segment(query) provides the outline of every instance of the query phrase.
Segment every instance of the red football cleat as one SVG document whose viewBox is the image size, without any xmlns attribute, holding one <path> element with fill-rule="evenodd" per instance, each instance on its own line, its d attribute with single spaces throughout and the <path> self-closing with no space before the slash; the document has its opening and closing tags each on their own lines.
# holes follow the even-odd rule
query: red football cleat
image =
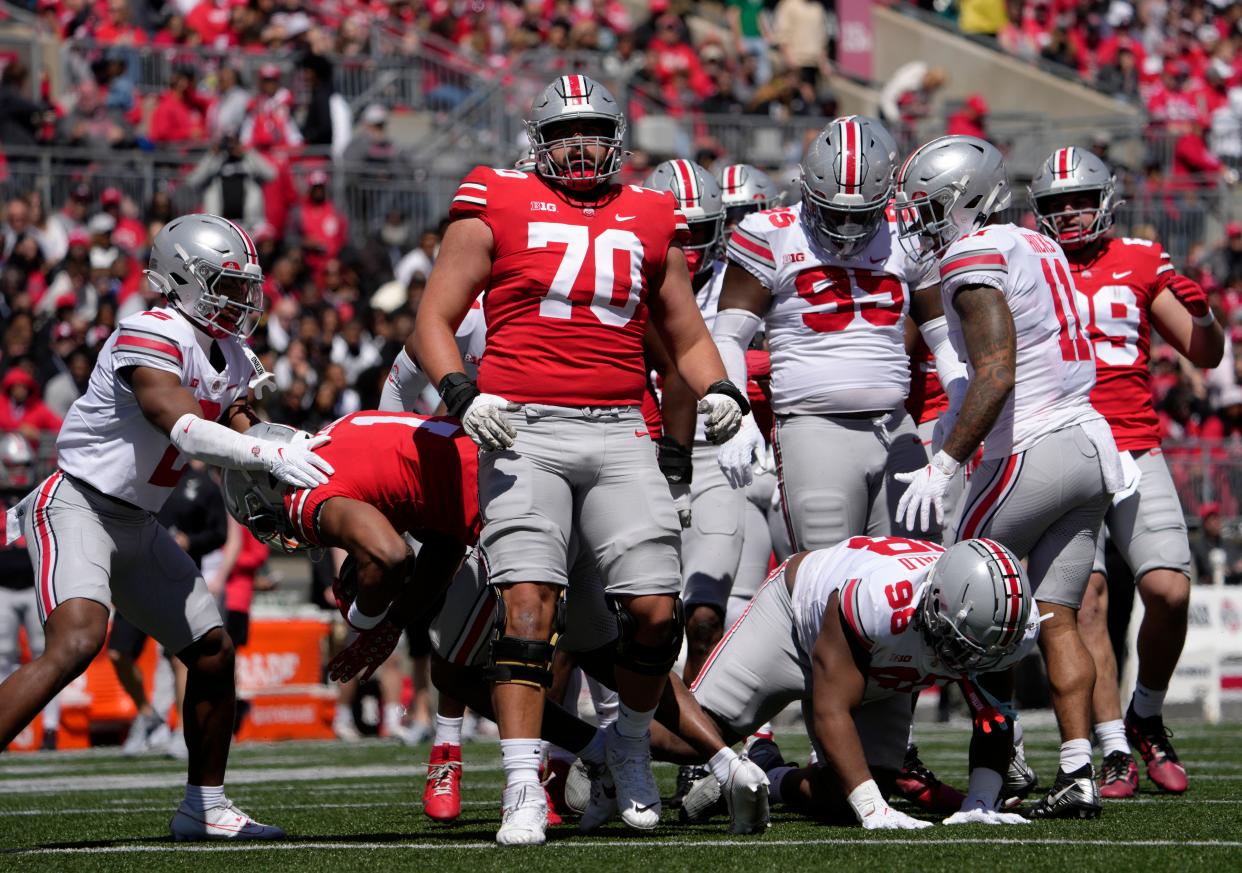
<svg viewBox="0 0 1242 873">
<path fill-rule="evenodd" d="M 1107 799 L 1122 799 L 1134 796 L 1138 790 L 1138 769 L 1133 756 L 1126 752 L 1116 751 L 1104 757 L 1101 778 L 1099 784 L 1101 797 Z"/>
<path fill-rule="evenodd" d="M 572 813 L 565 800 L 566 781 L 573 762 L 550 757 L 541 770 L 541 777 L 548 800 L 549 816 L 549 825 L 560 824 L 560 818 L 564 815 Z"/>
<path fill-rule="evenodd" d="M 432 748 L 423 800 L 425 814 L 434 821 L 451 822 L 460 816 L 461 809 L 460 785 L 462 770 L 460 746 L 445 743 Z"/>
<path fill-rule="evenodd" d="M 960 791 L 942 782 L 924 765 L 919 757 L 917 746 L 912 745 L 908 747 L 902 772 L 896 781 L 896 789 L 902 797 L 924 810 L 940 814 L 951 814 L 960 810 L 964 797 Z"/>
<path fill-rule="evenodd" d="M 1187 775 L 1170 741 L 1172 732 L 1163 725 L 1162 717 L 1158 715 L 1147 718 L 1137 718 L 1132 708 L 1127 711 L 1125 721 L 1126 736 L 1131 747 L 1137 749 L 1145 762 L 1148 777 L 1163 791 L 1177 794 L 1184 793 L 1188 787 Z"/>
</svg>

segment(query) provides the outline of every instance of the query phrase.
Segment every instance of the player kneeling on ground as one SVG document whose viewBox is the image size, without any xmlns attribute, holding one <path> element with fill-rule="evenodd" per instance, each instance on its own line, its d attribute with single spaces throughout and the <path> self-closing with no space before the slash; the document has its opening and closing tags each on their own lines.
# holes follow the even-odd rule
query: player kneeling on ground
<svg viewBox="0 0 1242 873">
<path fill-rule="evenodd" d="M 768 772 L 772 796 L 827 821 L 848 820 L 850 810 L 865 829 L 916 829 L 930 824 L 890 807 L 886 799 L 902 767 L 912 715 L 912 696 L 930 685 L 959 681 L 975 711 L 975 730 L 970 749 L 970 786 L 961 809 L 944 823 L 1015 824 L 1026 819 L 998 810 L 998 798 L 1013 744 L 1008 719 L 984 700 L 972 681 L 977 674 L 1006 669 L 1034 649 L 1039 627 L 1025 573 L 1010 551 L 988 540 L 966 540 L 947 549 L 933 543 L 904 538 L 858 536 L 832 548 L 796 554 L 771 574 L 745 612 L 708 659 L 691 692 L 712 722 L 704 726 L 708 733 L 721 732 L 726 742 L 737 742 L 796 700 L 801 700 L 819 767 L 801 768 L 785 763 L 771 740 L 756 740 L 748 755 Z M 682 734 L 697 746 L 704 742 L 692 726 Z"/>
<path fill-rule="evenodd" d="M 166 297 L 168 305 L 125 318 L 102 348 L 86 392 L 72 405 L 56 442 L 60 469 L 9 513 L 7 537 L 25 536 L 38 581 L 39 609 L 46 636 L 45 652 L 0 684 L 0 748 L 4 748 L 59 691 L 84 672 L 105 643 L 111 604 L 179 658 L 189 670 L 183 715 L 188 756 L 187 794 L 169 825 L 176 840 L 282 838 L 282 830 L 255 822 L 224 797 L 223 781 L 234 722 L 234 648 L 198 567 L 154 517 L 177 484 L 188 458 L 227 468 L 257 471 L 299 488 L 326 483 L 333 467 L 312 451 L 328 441 L 301 433 L 284 445 L 241 434 L 256 421 L 246 401 L 252 369 L 244 343 L 262 316 L 262 274 L 253 242 L 241 228 L 218 216 L 202 214 L 173 219 L 153 241 L 147 280 Z"/>
</svg>

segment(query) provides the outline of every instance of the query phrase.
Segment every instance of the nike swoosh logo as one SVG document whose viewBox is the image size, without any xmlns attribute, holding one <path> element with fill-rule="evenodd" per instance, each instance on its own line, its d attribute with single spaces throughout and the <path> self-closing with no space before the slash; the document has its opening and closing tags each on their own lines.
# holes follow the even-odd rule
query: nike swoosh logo
<svg viewBox="0 0 1242 873">
<path fill-rule="evenodd" d="M 651 810 L 655 808 L 656 804 L 644 805 L 635 804 L 635 810 L 640 813 L 644 813 Z"/>
<path fill-rule="evenodd" d="M 1111 275 L 1114 280 L 1118 280 L 1130 275 L 1134 271 L 1130 270 L 1120 272 L 1115 272 Z"/>
<path fill-rule="evenodd" d="M 872 264 L 880 263 L 887 260 L 887 256 L 883 256 L 878 258 L 871 258 L 869 259 Z"/>
<path fill-rule="evenodd" d="M 647 437 L 650 435 L 648 430 L 638 430 L 636 429 L 633 434 L 637 437 Z"/>
<path fill-rule="evenodd" d="M 632 215 L 626 216 L 616 215 L 616 222 L 626 222 L 635 219 L 637 216 Z"/>
</svg>

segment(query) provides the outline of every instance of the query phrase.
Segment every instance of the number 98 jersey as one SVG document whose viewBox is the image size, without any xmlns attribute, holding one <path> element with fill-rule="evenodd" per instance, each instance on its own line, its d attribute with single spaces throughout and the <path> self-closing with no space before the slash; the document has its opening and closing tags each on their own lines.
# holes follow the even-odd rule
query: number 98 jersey
<svg viewBox="0 0 1242 873">
<path fill-rule="evenodd" d="M 806 228 L 800 203 L 794 207 L 762 211 L 746 216 L 734 231 L 727 250 L 728 259 L 752 273 L 773 296 L 764 318 L 771 355 L 772 407 L 777 414 L 837 414 L 894 409 L 903 403 L 909 389 L 909 362 L 904 343 L 904 318 L 909 309 L 909 292 L 937 284 L 934 265 L 919 266 L 898 244 L 894 224 L 884 224 L 862 250 L 848 258 L 837 257 L 820 245 Z"/>
<path fill-rule="evenodd" d="M 450 206 L 450 219 L 479 218 L 493 233 L 492 268 L 483 303 L 487 328 L 486 351 L 477 377 L 481 390 L 516 402 L 571 406 L 639 406 L 646 382 L 642 343 L 648 316 L 647 296 L 661 284 L 668 248 L 688 241 L 688 227 L 671 193 L 615 184 L 597 202 L 576 202 L 532 172 L 478 167 L 463 180 Z"/>
<path fill-rule="evenodd" d="M 843 628 L 870 656 L 863 703 L 900 693 L 915 692 L 942 681 L 953 681 L 964 677 L 941 664 L 932 649 L 913 625 L 914 613 L 929 575 L 945 548 L 937 544 L 908 538 L 856 536 L 832 548 L 809 552 L 798 567 L 792 596 L 796 641 L 809 658 L 813 651 L 827 603 L 834 592 L 838 592 Z M 1032 651 L 1038 636 L 1038 621 L 1033 619 L 1025 629 L 1023 642 L 996 670 L 1004 670 Z"/>
</svg>

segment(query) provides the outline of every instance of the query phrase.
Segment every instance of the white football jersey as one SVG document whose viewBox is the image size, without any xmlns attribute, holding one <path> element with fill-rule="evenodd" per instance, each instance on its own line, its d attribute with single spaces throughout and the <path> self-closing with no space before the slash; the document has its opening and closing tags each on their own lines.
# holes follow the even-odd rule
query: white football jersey
<svg viewBox="0 0 1242 873">
<path fill-rule="evenodd" d="M 984 459 L 1000 459 L 1029 449 L 1046 435 L 1074 424 L 1101 418 L 1089 402 L 1096 375 L 1094 355 L 1087 333 L 1081 327 L 1069 265 L 1059 245 L 1043 235 L 1009 224 L 986 227 L 952 244 L 939 262 L 942 294 L 952 344 L 973 378 L 958 313 L 952 303 L 957 290 L 967 285 L 986 285 L 1002 290 L 1013 317 L 1016 334 L 1016 367 L 1014 388 L 984 443 Z"/>
<path fill-rule="evenodd" d="M 763 211 L 746 216 L 733 233 L 727 251 L 728 258 L 754 275 L 773 295 L 764 317 L 771 356 L 772 407 L 775 413 L 836 414 L 894 409 L 903 403 L 909 389 L 909 360 L 905 349 L 904 326 L 911 291 L 936 284 L 934 265 L 918 265 L 898 244 L 895 224 L 883 226 L 861 252 L 844 260 L 827 251 L 807 229 L 799 206 Z"/>
<path fill-rule="evenodd" d="M 139 313 L 122 320 L 102 347 L 85 393 L 70 407 L 57 440 L 60 469 L 101 492 L 153 512 L 158 512 L 181 478 L 186 462 L 167 437 L 146 419 L 129 384 L 119 375 L 122 368 L 139 366 L 174 372 L 199 403 L 205 420 L 219 421 L 221 414 L 239 398 L 246 396 L 253 371 L 238 339 L 231 337 L 218 340 L 227 367 L 220 373 L 210 364 L 211 338 L 173 308 L 163 307 Z"/>
<path fill-rule="evenodd" d="M 399 354 L 391 367 L 382 392 L 379 407 L 379 411 L 397 411 L 433 414 L 441 401 L 435 386 L 431 386 L 428 378 L 407 355 Z M 480 297 L 473 303 L 455 332 L 455 340 L 464 363 L 466 376 L 477 381 L 478 369 L 484 352 L 486 337 L 486 323 Z"/>
<path fill-rule="evenodd" d="M 900 693 L 916 692 L 937 683 L 955 681 L 965 677 L 940 663 L 934 651 L 912 626 L 915 610 L 931 570 L 945 549 L 937 544 L 897 537 L 875 537 L 856 536 L 832 548 L 810 552 L 798 567 L 792 598 L 796 639 L 802 651 L 809 659 L 819 634 L 825 609 L 832 594 L 838 592 L 844 628 L 871 655 L 863 703 Z M 1019 648 L 994 669 L 1001 670 L 1016 663 L 1033 650 L 1038 636 L 1038 617 L 1032 613 Z"/>
</svg>

